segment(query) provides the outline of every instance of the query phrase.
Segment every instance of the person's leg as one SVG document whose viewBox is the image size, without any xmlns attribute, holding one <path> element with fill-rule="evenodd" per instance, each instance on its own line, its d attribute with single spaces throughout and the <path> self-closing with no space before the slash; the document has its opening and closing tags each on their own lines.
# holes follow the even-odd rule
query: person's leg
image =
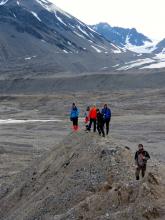
<svg viewBox="0 0 165 220">
<path fill-rule="evenodd" d="M 107 136 L 109 132 L 109 127 L 110 119 L 106 119 L 106 132 Z"/>
<path fill-rule="evenodd" d="M 90 132 L 92 124 L 92 120 L 91 118 L 88 126 L 88 129 Z"/>
<path fill-rule="evenodd" d="M 72 123 L 73 121 L 73 130 L 76 130 L 76 118 L 73 118 Z"/>
<path fill-rule="evenodd" d="M 100 125 L 100 130 L 103 136 L 104 138 L 105 136 L 105 134 L 103 124 Z"/>
<path fill-rule="evenodd" d="M 93 131 L 96 132 L 96 119 L 93 119 L 94 127 Z"/>
<path fill-rule="evenodd" d="M 146 166 L 145 164 L 142 168 L 142 172 L 141 170 L 142 174 L 141 172 L 142 175 L 142 179 L 145 175 L 146 170 Z"/>
<path fill-rule="evenodd" d="M 79 117 L 75 118 L 75 129 L 78 130 L 78 118 Z"/>
<path fill-rule="evenodd" d="M 101 132 L 99 124 L 97 124 L 97 130 L 99 134 L 100 136 L 101 134 Z"/>
<path fill-rule="evenodd" d="M 135 176 L 136 176 L 136 180 L 139 180 L 140 169 L 139 165 L 136 169 Z"/>
</svg>

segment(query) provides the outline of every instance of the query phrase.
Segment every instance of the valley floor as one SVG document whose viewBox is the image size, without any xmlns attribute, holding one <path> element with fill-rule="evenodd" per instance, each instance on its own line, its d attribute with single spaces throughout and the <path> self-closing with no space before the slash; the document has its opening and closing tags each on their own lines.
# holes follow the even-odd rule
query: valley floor
<svg viewBox="0 0 165 220">
<path fill-rule="evenodd" d="M 165 116 L 164 112 L 165 106 L 165 90 L 146 90 L 102 92 L 61 93 L 57 93 L 53 95 L 24 95 L 0 96 L 0 119 L 6 120 L 7 119 L 25 120 L 24 123 L 11 122 L 5 123 L 0 122 L 0 175 L 1 183 L 9 182 L 14 178 L 15 174 L 27 167 L 32 161 L 39 157 L 45 152 L 50 150 L 62 140 L 67 134 L 71 132 L 71 124 L 69 118 L 69 114 L 71 103 L 74 101 L 80 109 L 80 130 L 84 130 L 83 118 L 86 106 L 94 104 L 101 108 L 104 103 L 108 103 L 112 111 L 112 116 L 110 137 L 117 141 L 117 143 L 128 146 L 134 151 L 137 149 L 137 145 L 140 143 L 144 144 L 145 148 L 149 151 L 153 159 L 157 158 L 159 162 L 163 163 L 165 158 L 165 151 L 164 147 L 165 141 Z M 51 120 L 49 121 L 28 121 L 29 120 Z"/>
</svg>

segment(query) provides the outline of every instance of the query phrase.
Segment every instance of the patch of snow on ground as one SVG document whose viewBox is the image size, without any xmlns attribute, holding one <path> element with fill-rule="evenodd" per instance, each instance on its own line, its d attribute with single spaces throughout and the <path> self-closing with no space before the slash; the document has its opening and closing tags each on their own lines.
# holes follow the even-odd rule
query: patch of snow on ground
<svg viewBox="0 0 165 220">
<path fill-rule="evenodd" d="M 21 120 L 22 119 L 17 120 L 19 119 L 0 119 L 0 123 L 1 125 L 6 124 L 15 124 L 30 123 L 35 123 L 40 122 L 44 123 L 49 122 L 60 122 L 63 120 L 57 119 L 51 119 L 47 120 L 41 119 L 43 120 L 37 119 L 39 120 L 29 119 L 25 120 L 27 119 Z"/>
<path fill-rule="evenodd" d="M 153 61 L 155 60 L 148 58 L 144 58 L 146 59 L 140 59 L 133 61 L 125 63 L 126 64 L 128 64 L 117 69 L 118 70 L 127 70 L 132 68 L 139 67 L 146 64 L 150 64 L 156 61 Z"/>
<path fill-rule="evenodd" d="M 41 23 L 41 20 L 37 14 L 35 12 L 31 11 L 31 12 L 33 15 L 33 16 L 37 18 L 37 21 L 38 19 Z"/>
<path fill-rule="evenodd" d="M 139 68 L 142 69 L 148 69 L 161 68 L 165 68 L 165 61 L 163 62 L 155 63 L 145 67 Z"/>
<path fill-rule="evenodd" d="M 96 47 L 92 45 L 91 46 L 96 52 L 101 53 L 102 51 Z"/>
</svg>

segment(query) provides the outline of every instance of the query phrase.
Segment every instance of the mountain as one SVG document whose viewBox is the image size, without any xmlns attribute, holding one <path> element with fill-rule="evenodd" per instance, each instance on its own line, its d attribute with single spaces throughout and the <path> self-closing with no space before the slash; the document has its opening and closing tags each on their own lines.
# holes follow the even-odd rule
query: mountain
<svg viewBox="0 0 165 220">
<path fill-rule="evenodd" d="M 154 53 L 161 53 L 165 54 L 165 37 L 163 40 L 156 44 L 155 48 Z"/>
<path fill-rule="evenodd" d="M 29 72 L 41 72 L 45 70 L 57 72 L 76 71 L 80 72 L 87 71 L 95 71 L 105 67 L 108 68 L 115 64 L 116 53 L 122 53 L 121 49 L 109 42 L 102 36 L 74 17 L 60 9 L 53 4 L 46 0 L 0 0 L 0 63 L 2 72 L 9 71 L 12 69 L 19 71 L 25 70 Z"/>
<path fill-rule="evenodd" d="M 111 26 L 107 23 L 100 23 L 98 24 L 90 26 L 96 31 L 102 35 L 108 40 L 121 47 L 125 47 L 126 45 L 130 44 L 134 46 L 141 46 L 145 44 L 147 42 L 152 42 L 151 39 L 150 39 L 144 35 L 138 32 L 137 31 L 135 28 L 129 29 L 130 28 L 113 27 Z"/>
</svg>

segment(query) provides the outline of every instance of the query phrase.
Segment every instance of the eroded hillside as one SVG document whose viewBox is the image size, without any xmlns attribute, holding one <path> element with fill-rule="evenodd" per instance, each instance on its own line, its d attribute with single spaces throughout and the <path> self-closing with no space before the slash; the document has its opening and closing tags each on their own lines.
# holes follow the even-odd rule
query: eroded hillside
<svg viewBox="0 0 165 220">
<path fill-rule="evenodd" d="M 61 143 L 54 147 L 52 151 L 43 156 L 30 167 L 18 175 L 11 186 L 4 185 L 1 189 L 0 196 L 0 208 L 1 206 L 0 218 L 7 220 L 11 219 L 20 220 L 30 220 L 34 219 L 57 220 L 84 219 L 88 220 L 99 219 L 108 219 L 115 220 L 119 219 L 126 220 L 165 219 L 165 202 L 164 167 L 158 166 L 156 161 L 151 160 L 148 165 L 148 171 L 146 177 L 142 180 L 136 181 L 134 177 L 134 166 L 133 155 L 130 149 L 126 146 L 121 146 L 110 137 L 102 138 L 98 137 L 97 134 L 89 133 L 81 132 L 73 133 L 66 137 Z"/>
</svg>

